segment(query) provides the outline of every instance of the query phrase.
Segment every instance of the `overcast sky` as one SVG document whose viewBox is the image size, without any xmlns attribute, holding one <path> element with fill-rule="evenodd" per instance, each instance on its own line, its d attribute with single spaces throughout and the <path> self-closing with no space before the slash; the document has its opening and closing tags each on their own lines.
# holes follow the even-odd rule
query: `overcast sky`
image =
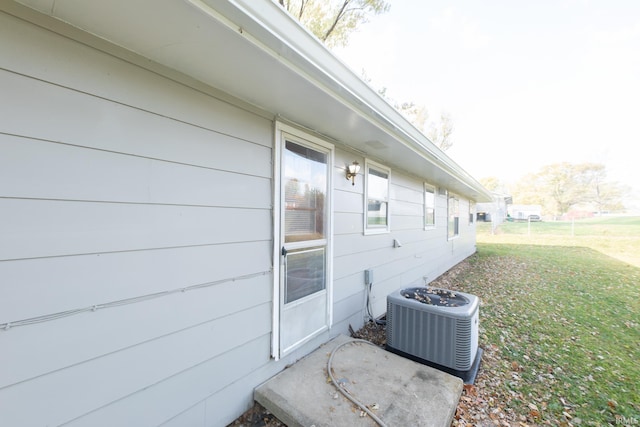
<svg viewBox="0 0 640 427">
<path fill-rule="evenodd" d="M 427 106 L 431 117 L 437 118 L 442 110 L 450 113 L 454 121 L 453 147 L 446 153 L 476 178 L 496 176 L 507 181 L 512 181 L 547 164 L 559 162 L 597 162 L 606 164 L 610 179 L 620 181 L 640 191 L 640 0 L 525 0 L 449 1 L 388 0 L 392 9 L 386 14 L 375 17 L 350 39 L 349 47 L 333 51 L 358 74 L 365 70 L 375 88 L 387 87 L 387 95 L 398 101 L 410 101 Z"/>
</svg>

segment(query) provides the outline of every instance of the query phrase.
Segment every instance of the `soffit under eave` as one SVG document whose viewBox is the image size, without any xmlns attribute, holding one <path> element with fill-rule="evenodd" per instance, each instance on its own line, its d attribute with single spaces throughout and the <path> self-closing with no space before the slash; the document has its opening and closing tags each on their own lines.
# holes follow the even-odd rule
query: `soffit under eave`
<svg viewBox="0 0 640 427">
<path fill-rule="evenodd" d="M 358 151 L 441 185 L 470 198 L 481 192 L 450 159 L 437 150 L 429 149 L 430 142 L 423 137 L 371 89 L 311 37 L 296 39 L 299 35 L 308 36 L 297 24 L 291 26 L 277 5 L 253 3 L 273 19 L 282 19 L 278 24 L 296 34 L 277 34 L 254 16 L 248 16 L 235 5 L 244 1 L 209 1 L 224 22 L 213 16 L 207 16 L 187 2 L 174 2 L 112 0 L 108 2 L 91 2 L 84 0 L 59 0 L 55 2 L 42 0 L 23 0 L 22 2 L 92 34 L 227 93 L 262 110 L 286 117 L 293 121 L 354 148 Z M 319 57 L 332 65 L 330 71 L 318 66 Z M 309 52 L 298 52 L 307 47 Z M 153 9 L 153 15 L 146 14 Z"/>
</svg>

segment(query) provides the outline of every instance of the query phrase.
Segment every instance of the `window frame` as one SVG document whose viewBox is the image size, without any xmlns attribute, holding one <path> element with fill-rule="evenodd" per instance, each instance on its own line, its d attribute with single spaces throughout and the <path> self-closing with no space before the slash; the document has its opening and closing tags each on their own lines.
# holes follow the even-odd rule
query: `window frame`
<svg viewBox="0 0 640 427">
<path fill-rule="evenodd" d="M 470 200 L 468 202 L 469 217 L 468 218 L 469 222 L 468 223 L 469 226 L 473 226 L 473 225 L 475 221 L 475 203 Z"/>
<path fill-rule="evenodd" d="M 391 228 L 390 223 L 391 218 L 390 211 L 390 192 L 391 172 L 390 168 L 381 164 L 365 158 L 364 179 L 364 203 L 363 226 L 363 234 L 368 235 L 390 233 Z M 370 187 L 369 178 L 371 168 L 372 169 L 380 173 L 386 174 L 387 183 L 386 196 L 386 200 L 382 201 L 386 203 L 386 224 L 381 226 L 373 226 L 369 225 L 369 191 Z"/>
<path fill-rule="evenodd" d="M 447 240 L 452 240 L 458 238 L 460 234 L 460 207 L 459 209 L 460 202 L 459 197 L 455 194 L 447 191 Z M 451 203 L 453 199 L 455 203 Z"/>
<path fill-rule="evenodd" d="M 424 182 L 423 189 L 423 226 L 424 230 L 431 230 L 436 228 L 436 203 L 437 189 L 434 185 Z M 431 198 L 433 213 L 433 222 L 428 224 L 427 220 L 427 211 L 428 207 L 427 202 L 429 197 Z M 428 195 L 430 192 L 430 196 Z"/>
</svg>

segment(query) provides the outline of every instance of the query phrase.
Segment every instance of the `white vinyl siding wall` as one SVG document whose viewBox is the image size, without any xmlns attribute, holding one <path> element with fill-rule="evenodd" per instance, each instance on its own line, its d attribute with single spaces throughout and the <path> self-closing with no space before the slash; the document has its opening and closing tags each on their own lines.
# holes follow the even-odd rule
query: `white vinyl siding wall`
<svg viewBox="0 0 640 427">
<path fill-rule="evenodd" d="M 364 235 L 364 167 L 352 185 L 345 177 L 344 164 L 366 161 L 344 148 L 336 149 L 334 168 L 334 299 L 332 328 L 276 363 L 270 357 L 273 281 L 273 121 L 226 102 L 162 76 L 167 71 L 139 59 L 152 72 L 88 46 L 104 44 L 85 34 L 81 43 L 0 12 L 0 215 L 0 325 L 32 318 L 43 320 L 23 327 L 17 322 L 0 332 L 0 347 L 4 369 L 0 370 L 0 412 L 2 425 L 135 426 L 225 426 L 251 405 L 253 388 L 332 337 L 364 324 L 364 269 L 374 269 L 373 306 L 375 316 L 385 313 L 387 293 L 402 287 L 431 280 L 475 251 L 475 226 L 463 228 L 458 239 L 447 241 L 446 197 L 435 195 L 436 228 L 424 231 L 423 182 L 431 177 L 415 177 L 390 167 L 389 234 Z M 47 320 L 41 316 L 86 309 L 70 316 Z M 467 201 L 459 200 L 462 213 L 467 211 Z M 401 248 L 393 249 L 393 238 L 403 243 Z"/>
<path fill-rule="evenodd" d="M 424 181 L 426 177 L 420 178 L 408 175 L 397 169 L 391 168 L 389 211 L 390 209 L 390 233 L 367 235 L 363 233 L 364 224 L 363 205 L 365 167 L 361 170 L 352 186 L 351 181 L 345 179 L 345 166 L 355 161 L 362 163 L 364 159 L 338 148 L 336 155 L 334 206 L 334 322 L 340 329 L 350 323 L 354 328 L 363 324 L 364 290 L 364 269 L 374 269 L 372 301 L 374 316 L 381 316 L 386 310 L 386 295 L 402 287 L 423 283 L 424 276 L 431 281 L 454 265 L 475 252 L 475 227 L 465 227 L 458 239 L 447 241 L 447 197 L 435 194 L 435 228 L 424 229 Z M 403 245 L 399 248 L 393 248 L 393 239 L 398 239 Z"/>
<path fill-rule="evenodd" d="M 0 370 L 0 417 L 2 425 L 163 425 L 225 425 L 250 405 L 254 388 L 301 354 L 276 364 L 270 361 L 272 273 L 272 122 L 96 50 L 0 12 L 0 94 L 0 214 L 0 324 L 79 309 L 90 309 L 78 314 L 0 331 L 0 345 L 4 369 Z M 106 308 L 101 305 L 136 298 L 142 299 Z M 202 288 L 180 291 L 201 284 Z"/>
</svg>

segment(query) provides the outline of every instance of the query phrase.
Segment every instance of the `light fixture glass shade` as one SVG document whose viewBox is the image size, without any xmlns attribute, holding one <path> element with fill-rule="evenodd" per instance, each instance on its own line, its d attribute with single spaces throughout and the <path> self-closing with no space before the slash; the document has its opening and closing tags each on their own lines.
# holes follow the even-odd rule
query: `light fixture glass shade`
<svg viewBox="0 0 640 427">
<path fill-rule="evenodd" d="M 355 185 L 355 178 L 360 169 L 360 166 L 357 161 L 354 161 L 353 163 L 347 166 L 346 173 L 346 179 L 348 180 L 352 180 L 352 185 Z"/>
</svg>

